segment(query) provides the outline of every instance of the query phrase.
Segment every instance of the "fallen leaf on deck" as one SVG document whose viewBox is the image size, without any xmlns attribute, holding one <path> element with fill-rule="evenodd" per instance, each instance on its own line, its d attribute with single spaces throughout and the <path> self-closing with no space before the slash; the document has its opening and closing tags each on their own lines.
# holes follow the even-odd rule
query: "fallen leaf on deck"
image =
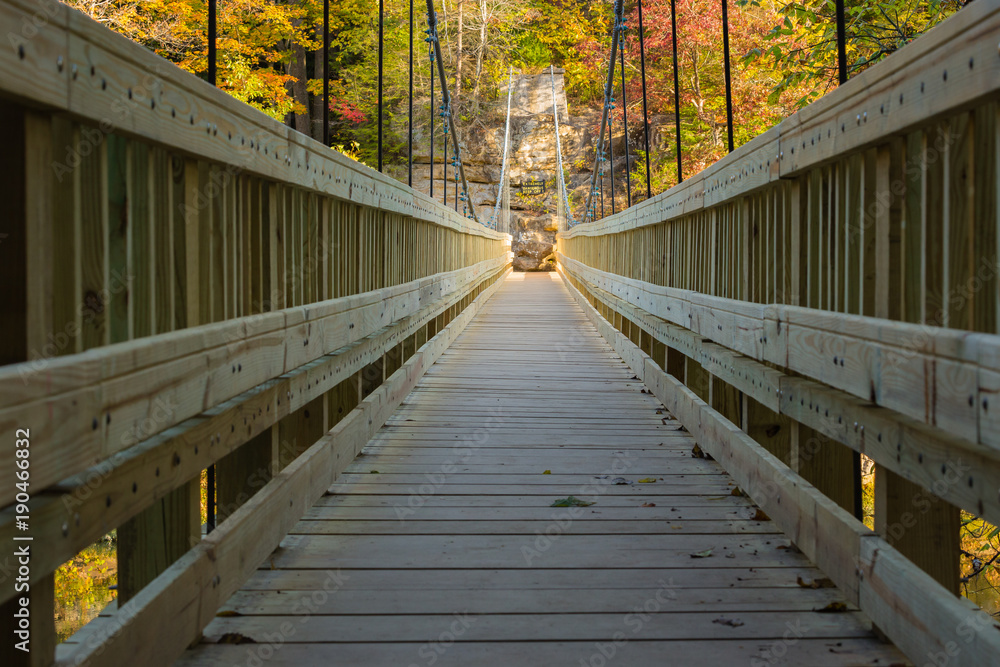
<svg viewBox="0 0 1000 667">
<path fill-rule="evenodd" d="M 818 578 L 808 582 L 797 576 L 797 583 L 800 587 L 817 589 L 822 588 L 834 588 L 836 587 L 832 580 L 828 578 Z"/>
<path fill-rule="evenodd" d="M 730 553 L 726 555 L 726 558 L 735 558 L 736 556 L 736 554 L 734 553 Z"/>
<path fill-rule="evenodd" d="M 643 478 L 638 480 L 639 483 L 654 483 L 658 480 L 654 477 L 646 477 L 648 478 Z"/>
<path fill-rule="evenodd" d="M 691 553 L 690 556 L 692 558 L 706 558 L 712 556 L 713 549 L 708 549 L 703 551 L 695 553 Z"/>
<path fill-rule="evenodd" d="M 612 484 L 617 485 L 632 485 L 633 482 L 625 478 L 621 477 L 617 477 L 612 480 Z"/>
<path fill-rule="evenodd" d="M 734 487 L 731 492 L 732 497 L 733 496 L 742 497 L 746 495 L 739 487 Z"/>
<path fill-rule="evenodd" d="M 378 470 L 372 470 L 371 469 L 370 474 L 380 474 Z"/>
<path fill-rule="evenodd" d="M 217 612 L 216 617 L 234 617 L 243 616 L 239 612 L 232 610 L 224 610 Z"/>
<path fill-rule="evenodd" d="M 770 517 L 762 510 L 759 508 L 757 508 L 751 520 L 758 521 L 769 521 Z"/>
<path fill-rule="evenodd" d="M 819 613 L 840 613 L 847 612 L 848 610 L 847 604 L 843 602 L 832 602 L 820 609 L 815 609 L 812 611 Z"/>
<path fill-rule="evenodd" d="M 730 618 L 721 617 L 714 620 L 713 619 L 713 623 L 725 625 L 733 627 L 739 627 L 744 625 L 744 622 L 738 619 L 734 619 Z"/>
<path fill-rule="evenodd" d="M 548 469 L 542 472 L 543 475 L 549 475 L 551 474 L 551 470 L 548 470 Z"/>
<path fill-rule="evenodd" d="M 222 634 L 217 643 L 222 644 L 257 644 L 256 640 L 236 632 Z"/>
<path fill-rule="evenodd" d="M 568 507 L 575 506 L 584 507 L 593 505 L 594 502 L 585 501 L 569 495 L 567 498 L 558 499 L 549 506 L 554 507 Z"/>
<path fill-rule="evenodd" d="M 655 503 L 647 502 L 644 503 L 640 506 L 643 507 L 655 507 L 656 505 Z"/>
<path fill-rule="evenodd" d="M 687 432 L 687 430 L 685 426 L 681 425 L 675 430 L 678 431 L 683 432 Z"/>
</svg>

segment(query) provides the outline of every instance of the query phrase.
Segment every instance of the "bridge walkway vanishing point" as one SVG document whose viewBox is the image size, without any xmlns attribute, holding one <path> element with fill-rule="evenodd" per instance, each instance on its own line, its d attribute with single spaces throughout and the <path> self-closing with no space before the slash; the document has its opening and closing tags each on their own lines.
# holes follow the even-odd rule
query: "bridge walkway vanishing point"
<svg viewBox="0 0 1000 667">
<path fill-rule="evenodd" d="M 191 666 L 247 664 L 290 665 L 692 665 L 701 664 L 900 665 L 903 656 L 873 635 L 870 622 L 833 587 L 810 588 L 827 580 L 737 488 L 718 462 L 693 456 L 694 441 L 597 332 L 558 274 L 512 274 L 343 474 L 204 631 L 204 640 L 179 662 Z M 593 505 L 553 508 L 555 500 L 572 496 Z"/>
</svg>

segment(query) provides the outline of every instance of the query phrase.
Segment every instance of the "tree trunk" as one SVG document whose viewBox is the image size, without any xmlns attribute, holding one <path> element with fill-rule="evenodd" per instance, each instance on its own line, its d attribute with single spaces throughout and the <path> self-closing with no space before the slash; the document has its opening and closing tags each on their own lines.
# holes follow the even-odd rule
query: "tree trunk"
<svg viewBox="0 0 1000 667">
<path fill-rule="evenodd" d="M 323 129 L 322 125 L 323 117 L 323 104 L 322 90 L 313 98 L 312 117 L 313 115 L 312 132 L 313 138 L 321 142 L 323 141 Z M 317 38 L 321 47 L 314 52 L 314 76 L 322 82 L 326 74 L 326 69 L 323 57 L 322 38 L 323 40 L 322 24 L 317 30 Z"/>
<path fill-rule="evenodd" d="M 300 44 L 293 44 L 293 51 L 294 57 L 289 67 L 289 74 L 296 79 L 292 84 L 292 95 L 295 102 L 304 108 L 305 113 L 299 114 L 294 114 L 294 129 L 304 134 L 310 135 L 309 104 L 307 86 L 306 54 L 304 47 Z"/>
<path fill-rule="evenodd" d="M 477 51 L 475 82 L 473 97 L 474 112 L 478 113 L 480 106 L 480 87 L 482 75 L 482 69 L 486 46 L 486 17 L 484 8 L 480 32 L 480 42 Z"/>
<path fill-rule="evenodd" d="M 456 64 L 455 95 L 456 104 L 461 97 L 462 75 L 463 45 L 463 0 L 457 0 L 457 45 Z"/>
</svg>

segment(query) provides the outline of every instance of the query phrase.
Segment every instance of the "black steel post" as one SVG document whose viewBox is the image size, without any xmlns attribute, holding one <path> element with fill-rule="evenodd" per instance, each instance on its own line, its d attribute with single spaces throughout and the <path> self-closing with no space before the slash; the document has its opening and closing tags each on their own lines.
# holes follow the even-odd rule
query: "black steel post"
<svg viewBox="0 0 1000 667">
<path fill-rule="evenodd" d="M 378 53 L 378 156 L 377 164 L 379 173 L 383 171 L 383 79 L 384 47 L 384 0 L 379 0 Z"/>
<path fill-rule="evenodd" d="M 208 71 L 209 81 L 213 86 L 217 85 L 217 0 L 209 0 L 208 7 Z M 206 532 L 212 532 L 216 526 L 216 470 L 214 464 L 206 469 L 206 487 L 207 505 Z"/>
<path fill-rule="evenodd" d="M 679 78 L 677 46 L 676 0 L 671 0 L 672 44 L 673 69 L 674 89 L 676 149 L 677 172 L 678 183 L 683 182 L 683 172 L 681 146 L 681 131 L 679 93 Z"/>
<path fill-rule="evenodd" d="M 217 85 L 217 0 L 209 0 L 208 5 L 208 76 L 208 80 L 213 86 Z"/>
<path fill-rule="evenodd" d="M 726 98 L 728 152 L 734 151 L 733 124 L 732 97 L 730 60 L 729 33 L 728 10 L 728 0 L 722 0 L 723 43 L 724 49 L 724 67 Z"/>
<path fill-rule="evenodd" d="M 844 0 L 836 0 L 836 17 L 838 66 L 838 80 L 840 84 L 846 83 L 848 77 L 847 72 L 846 47 L 846 29 Z"/>
<path fill-rule="evenodd" d="M 329 108 L 330 104 L 329 93 L 329 0 L 324 0 L 323 15 L 323 46 L 322 50 L 323 66 L 323 90 L 322 133 L 324 145 L 329 147 L 330 143 L 329 120 Z"/>
</svg>

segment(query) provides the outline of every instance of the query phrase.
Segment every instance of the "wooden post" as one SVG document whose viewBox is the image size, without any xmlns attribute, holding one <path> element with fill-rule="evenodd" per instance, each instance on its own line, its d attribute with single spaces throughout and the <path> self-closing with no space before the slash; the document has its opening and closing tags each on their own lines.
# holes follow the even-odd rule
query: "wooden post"
<svg viewBox="0 0 1000 667">
<path fill-rule="evenodd" d="M 381 385 L 385 378 L 385 358 L 384 356 L 377 359 L 363 368 L 360 372 L 361 376 L 361 397 L 365 398 Z"/>
<path fill-rule="evenodd" d="M 705 401 L 710 403 L 711 399 L 711 376 L 697 361 L 685 356 L 685 384 L 697 395 Z"/>
<path fill-rule="evenodd" d="M 791 462 L 794 470 L 843 508 L 853 514 L 854 502 L 853 457 L 849 448 L 802 424 L 796 424 L 797 428 L 792 429 L 791 446 Z"/>
<path fill-rule="evenodd" d="M 217 502 L 216 519 L 218 525 L 248 500 L 272 478 L 271 454 L 272 438 L 271 429 L 267 429 L 228 455 L 219 460 L 216 466 Z"/>
<path fill-rule="evenodd" d="M 179 487 L 119 527 L 117 544 L 119 576 L 118 600 L 120 605 L 125 603 L 201 539 L 200 502 L 200 479 L 196 478 Z M 201 253 L 199 247 L 201 218 L 208 214 L 198 209 L 198 163 L 193 160 L 174 164 L 174 236 L 173 241 L 175 276 L 178 286 L 173 321 L 179 329 L 200 324 L 201 311 L 199 307 L 201 291 L 198 278 Z"/>
<path fill-rule="evenodd" d="M 875 474 L 875 530 L 903 554 L 955 595 L 959 595 L 960 573 L 960 513 L 959 509 L 913 483 L 882 467 L 877 467 Z"/>
<path fill-rule="evenodd" d="M 790 465 L 792 430 L 793 422 L 786 416 L 773 412 L 745 394 L 743 394 L 743 422 L 742 427 L 744 431 L 787 465 Z"/>
<path fill-rule="evenodd" d="M 57 221 L 54 217 L 52 205 L 57 186 L 52 175 L 53 141 L 51 124 L 46 118 L 0 103 L 0 121 L 8 130 L 6 159 L 0 158 L 0 191 L 9 223 L 5 231 L 6 261 L 0 265 L 0 273 L 10 287 L 10 302 L 4 304 L 0 335 L 12 347 L 3 351 L 5 364 L 41 356 L 56 356 L 73 351 L 64 349 L 48 355 L 41 352 L 49 342 L 50 333 L 54 333 L 52 313 L 53 274 L 61 269 L 51 265 Z M 0 651 L 0 661 L 10 666 L 46 667 L 54 661 L 57 638 L 54 619 L 54 574 L 50 574 L 31 584 L 27 596 L 17 595 L 0 606 L 1 626 L 4 638 Z M 28 598 L 27 612 L 30 619 L 27 653 L 16 647 L 24 638 L 14 633 L 19 630 L 20 600 L 23 596 Z M 9 553 L 16 553 L 22 546 L 32 550 L 45 547 L 41 544 L 24 541 L 11 544 Z M 15 432 L 5 434 L 10 438 L 6 455 L 13 457 Z M 11 572 L 5 585 L 13 587 L 15 574 Z M 42 446 L 37 441 L 29 437 L 29 446 Z M 17 563 L 17 557 L 10 556 L 8 562 Z"/>
</svg>

